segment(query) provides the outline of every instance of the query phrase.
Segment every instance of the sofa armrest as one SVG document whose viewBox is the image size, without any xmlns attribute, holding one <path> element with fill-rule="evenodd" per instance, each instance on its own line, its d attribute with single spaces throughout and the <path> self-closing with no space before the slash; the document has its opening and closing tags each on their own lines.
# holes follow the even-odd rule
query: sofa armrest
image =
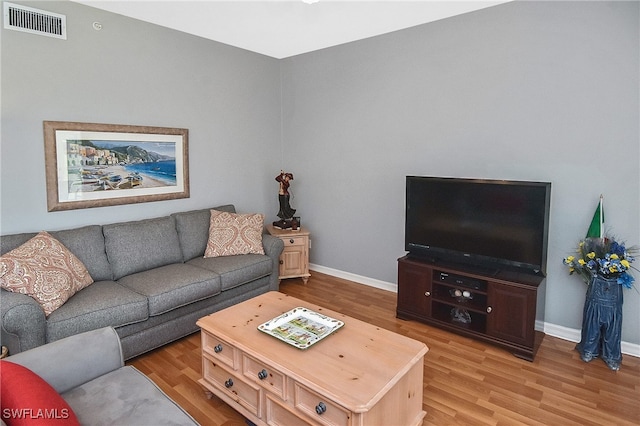
<svg viewBox="0 0 640 426">
<path fill-rule="evenodd" d="M 262 242 L 264 251 L 266 255 L 274 259 L 278 259 L 284 248 L 284 244 L 280 238 L 271 235 L 267 233 L 262 235 Z"/>
<path fill-rule="evenodd" d="M 279 238 L 266 233 L 261 236 L 262 238 L 263 248 L 266 255 L 270 257 L 272 261 L 272 272 L 270 278 L 270 290 L 275 291 L 279 291 L 279 259 L 284 247 L 283 241 Z"/>
<path fill-rule="evenodd" d="M 58 393 L 63 393 L 89 381 L 122 367 L 124 365 L 121 345 L 119 337 L 112 327 L 103 328 L 70 336 L 6 358 L 6 360 L 25 366 L 41 377 L 56 389 Z"/>
<path fill-rule="evenodd" d="M 46 318 L 43 310 L 36 300 L 29 296 L 24 294 L 11 292 L 3 289 L 0 292 L 0 334 L 2 344 L 8 348 L 10 354 L 14 354 L 46 344 Z"/>
</svg>

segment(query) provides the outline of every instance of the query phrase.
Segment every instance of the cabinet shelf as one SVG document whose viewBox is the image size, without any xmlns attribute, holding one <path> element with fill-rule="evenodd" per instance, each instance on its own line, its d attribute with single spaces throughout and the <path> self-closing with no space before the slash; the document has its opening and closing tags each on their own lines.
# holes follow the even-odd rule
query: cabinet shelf
<svg viewBox="0 0 640 426">
<path fill-rule="evenodd" d="M 475 294 L 486 295 L 486 290 L 482 290 L 469 288 L 459 285 L 438 282 L 433 285 L 436 286 L 446 288 L 464 290 L 468 291 L 471 293 Z"/>
<path fill-rule="evenodd" d="M 460 308 L 477 311 L 483 313 L 485 313 L 487 306 L 487 300 L 486 293 L 469 290 L 465 288 L 437 283 L 433 285 L 432 296 L 433 300 Z"/>
<path fill-rule="evenodd" d="M 535 330 L 536 319 L 542 320 L 544 312 L 544 277 L 508 273 L 503 275 L 496 273 L 485 276 L 477 273 L 406 256 L 398 260 L 398 293 L 397 318 L 415 320 L 498 345 L 512 351 L 514 355 L 532 361 L 544 334 Z"/>
<path fill-rule="evenodd" d="M 458 309 L 466 309 L 464 308 L 434 301 L 433 306 L 433 319 L 443 322 L 452 326 L 475 331 L 481 333 L 485 333 L 486 329 L 486 314 L 480 313 L 480 312 L 467 309 L 465 310 L 469 316 L 469 322 L 463 322 L 455 320 L 454 317 L 453 310 Z"/>
</svg>

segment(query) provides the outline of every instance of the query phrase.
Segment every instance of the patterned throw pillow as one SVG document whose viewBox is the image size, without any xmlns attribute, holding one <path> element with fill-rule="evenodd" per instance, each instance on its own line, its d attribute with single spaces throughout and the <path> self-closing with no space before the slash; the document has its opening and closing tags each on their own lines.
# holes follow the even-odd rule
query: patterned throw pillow
<svg viewBox="0 0 640 426">
<path fill-rule="evenodd" d="M 43 231 L 22 245 L 0 257 L 0 286 L 8 291 L 25 294 L 34 298 L 42 307 L 47 317 L 61 306 L 75 293 L 93 283 L 93 279 L 81 261 L 63 245 L 48 233 Z"/>
<path fill-rule="evenodd" d="M 238 214 L 215 210 L 211 210 L 209 236 L 204 256 L 205 258 L 214 257 L 253 253 L 258 254 L 264 254 L 262 239 L 264 216 L 261 214 Z"/>
</svg>

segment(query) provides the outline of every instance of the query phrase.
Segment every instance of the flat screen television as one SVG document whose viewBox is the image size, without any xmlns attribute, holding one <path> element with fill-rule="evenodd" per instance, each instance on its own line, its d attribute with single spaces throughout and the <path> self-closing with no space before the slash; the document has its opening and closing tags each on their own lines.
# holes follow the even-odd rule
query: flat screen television
<svg viewBox="0 0 640 426">
<path fill-rule="evenodd" d="M 537 182 L 414 176 L 406 176 L 406 187 L 405 250 L 412 256 L 424 258 L 434 262 L 441 261 L 485 268 L 496 271 L 509 270 L 544 276 L 546 272 L 546 267 L 551 184 L 547 182 Z"/>
</svg>

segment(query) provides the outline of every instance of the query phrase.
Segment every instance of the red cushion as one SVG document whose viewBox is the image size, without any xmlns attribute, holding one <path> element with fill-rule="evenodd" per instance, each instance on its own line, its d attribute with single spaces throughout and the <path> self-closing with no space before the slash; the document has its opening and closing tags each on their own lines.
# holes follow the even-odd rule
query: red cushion
<svg viewBox="0 0 640 426">
<path fill-rule="evenodd" d="M 47 382 L 30 370 L 20 365 L 4 360 L 0 360 L 0 402 L 1 408 L 0 415 L 2 419 L 8 426 L 19 425 L 47 425 L 54 426 L 79 425 L 77 418 L 68 404 Z"/>
</svg>

